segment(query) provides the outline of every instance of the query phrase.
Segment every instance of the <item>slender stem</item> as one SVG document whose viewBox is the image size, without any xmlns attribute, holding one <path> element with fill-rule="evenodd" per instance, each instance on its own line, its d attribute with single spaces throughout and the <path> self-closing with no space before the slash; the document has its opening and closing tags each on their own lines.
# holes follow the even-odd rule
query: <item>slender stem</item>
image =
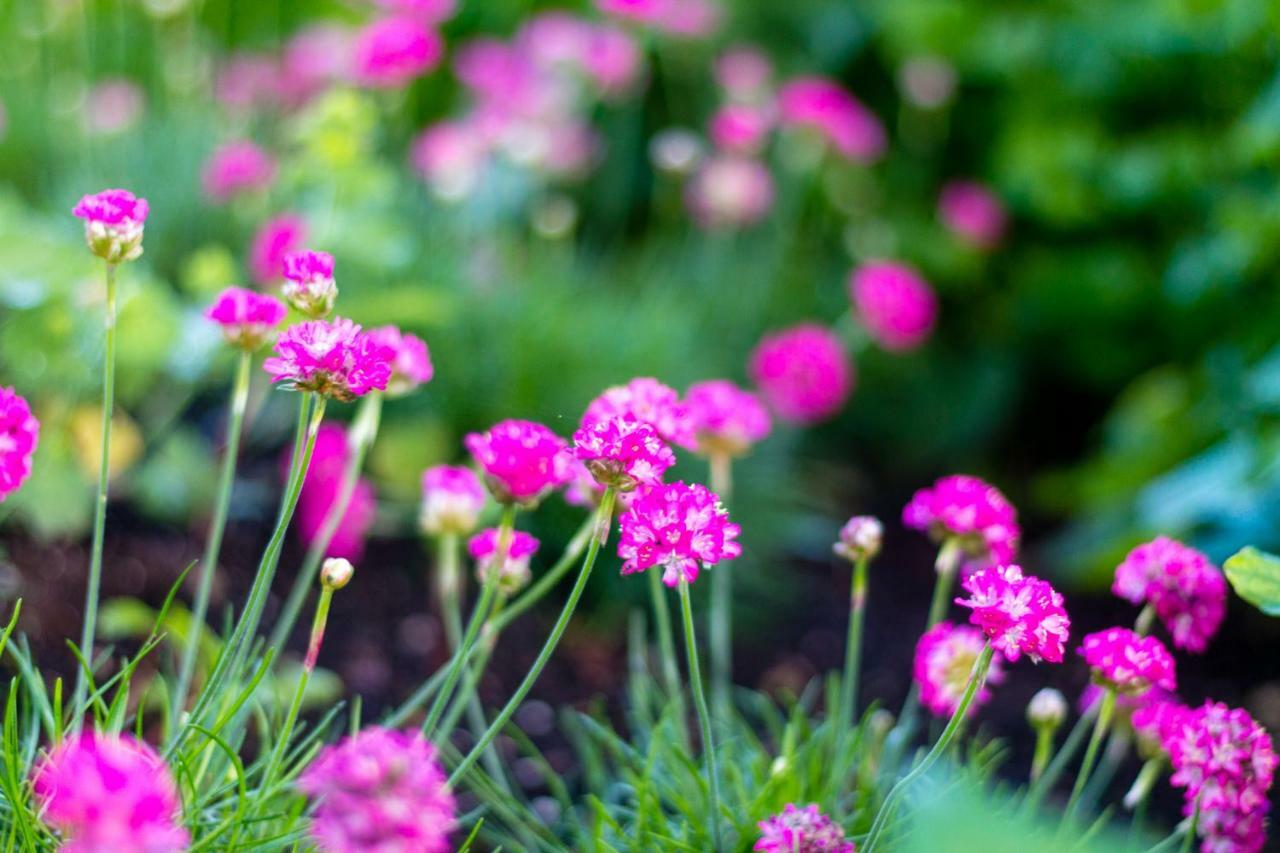
<svg viewBox="0 0 1280 853">
<path fill-rule="evenodd" d="M 723 719 L 730 705 L 730 694 L 732 682 L 732 589 L 733 573 L 722 566 L 711 574 L 710 641 L 711 663 L 711 682 L 714 701 L 718 716 Z M 731 458 L 725 453 L 712 453 L 709 458 L 710 487 L 726 505 L 731 500 L 732 484 Z"/>
<path fill-rule="evenodd" d="M 491 628 L 505 605 L 504 598 L 500 595 L 495 603 L 490 617 L 483 626 L 478 644 L 478 655 L 467 663 L 465 679 L 448 711 L 443 717 L 437 732 L 437 740 L 448 739 L 465 709 L 474 728 L 473 735 L 476 740 L 482 735 L 488 724 L 484 722 L 476 690 L 500 635 Z M 491 745 L 484 758 L 495 757 Z M 475 714 L 481 714 L 479 725 L 475 725 Z M 499 767 L 497 781 L 502 779 L 503 773 Z M 490 767 L 488 771 L 492 776 L 494 771 Z"/>
<path fill-rule="evenodd" d="M 710 797 L 710 821 L 714 850 L 721 850 L 720 815 L 720 791 L 716 752 L 711 725 L 711 720 L 701 676 L 688 582 L 683 576 L 679 584 L 679 590 L 684 629 L 690 689 L 693 696 L 701 728 L 702 748 L 708 777 Z"/>
<path fill-rule="evenodd" d="M 1196 799 L 1194 810 L 1184 835 L 1180 849 L 1182 853 L 1189 853 L 1193 848 L 1193 844 L 1197 833 L 1197 829 L 1201 812 L 1200 796 L 1198 795 Z"/>
<path fill-rule="evenodd" d="M 833 726 L 832 744 L 837 752 L 832 763 L 833 774 L 837 779 L 843 777 L 846 770 L 841 759 L 843 755 L 846 737 L 856 727 L 858 690 L 861 661 L 861 648 L 864 625 L 868 560 L 864 555 L 855 561 L 851 581 L 850 604 L 850 617 L 847 634 L 845 661 L 838 707 Z"/>
<path fill-rule="evenodd" d="M 1072 819 L 1097 758 L 1100 745 L 1108 729 L 1116 702 L 1116 691 L 1114 687 L 1107 687 L 1102 699 L 1099 712 L 1070 796 L 1063 817 L 1063 826 Z"/>
<path fill-rule="evenodd" d="M 104 347 L 99 479 L 96 499 L 90 563 L 87 582 L 82 632 L 79 648 L 86 661 L 92 662 L 100 591 L 110 470 L 111 431 L 114 403 L 117 309 L 116 264 L 107 263 L 105 274 Z M 88 677 L 84 667 L 77 667 L 77 676 L 71 707 L 78 710 L 88 686 Z M 81 723 L 78 713 L 73 727 L 78 731 Z"/>
<path fill-rule="evenodd" d="M 1055 727 L 1048 725 L 1039 725 L 1036 730 L 1036 742 L 1029 780 L 1033 783 L 1039 779 L 1048 765 L 1053 750 Z"/>
<path fill-rule="evenodd" d="M 1022 807 L 1023 814 L 1032 814 L 1037 810 L 1042 800 L 1080 749 L 1089 730 L 1089 724 L 1095 717 L 1097 709 L 1096 705 L 1077 719 L 1070 732 L 1042 774 L 1030 785 Z"/>
<path fill-rule="evenodd" d="M 1134 632 L 1140 636 L 1144 636 L 1150 633 L 1156 614 L 1154 606 L 1150 604 L 1146 604 L 1136 618 Z"/>
<path fill-rule="evenodd" d="M 239 354 L 232 388 L 224 452 L 211 524 L 201 564 L 197 589 L 190 620 L 189 634 L 183 654 L 173 704 L 173 718 L 177 718 L 185 706 L 194 672 L 198 652 L 205 628 L 205 621 L 228 513 L 235 476 L 240 440 L 250 385 L 252 354 L 243 349 Z"/>
<path fill-rule="evenodd" d="M 655 624 L 658 640 L 661 669 L 668 700 L 675 705 L 676 715 L 681 733 L 685 731 L 686 715 L 683 690 L 676 655 L 671 615 L 659 572 L 647 572 L 650 595 L 655 617 Z"/>
<path fill-rule="evenodd" d="M 505 726 L 523 701 L 538 678 L 559 642 L 573 614 L 585 588 L 600 549 L 608 538 L 611 525 L 616 492 L 609 487 L 603 495 L 597 513 L 594 535 L 591 540 L 578 577 L 552 630 L 525 678 L 482 736 L 457 766 L 449 778 L 448 783 L 453 788 L 475 762 L 480 754 Z"/>
</svg>

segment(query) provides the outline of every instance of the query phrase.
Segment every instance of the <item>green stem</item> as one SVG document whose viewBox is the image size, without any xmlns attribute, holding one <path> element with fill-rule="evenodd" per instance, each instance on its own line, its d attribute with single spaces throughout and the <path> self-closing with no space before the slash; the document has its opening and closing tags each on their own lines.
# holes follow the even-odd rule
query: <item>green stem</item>
<svg viewBox="0 0 1280 853">
<path fill-rule="evenodd" d="M 1052 754 L 1054 741 L 1055 727 L 1048 725 L 1039 725 L 1036 730 L 1036 743 L 1030 771 L 1030 780 L 1033 784 L 1042 776 Z"/>
<path fill-rule="evenodd" d="M 1099 712 L 1070 796 L 1063 815 L 1063 826 L 1072 819 L 1088 780 L 1093 770 L 1101 743 L 1108 729 L 1116 702 L 1116 689 L 1108 686 L 1102 698 Z"/>
<path fill-rule="evenodd" d="M 861 649 L 864 626 L 868 558 L 864 556 L 855 561 L 851 581 L 850 604 L 850 617 L 847 634 L 846 651 L 839 703 L 834 721 L 832 743 L 837 751 L 833 766 L 835 777 L 842 777 L 846 770 L 841 759 L 847 734 L 855 729 L 857 717 L 858 686 L 861 662 Z"/>
<path fill-rule="evenodd" d="M 1067 737 L 1049 763 L 1045 771 L 1029 787 L 1022 809 L 1023 814 L 1032 814 L 1037 810 L 1044 797 L 1063 773 L 1067 765 L 1079 751 L 1089 730 L 1089 722 L 1095 718 L 1096 706 L 1078 718 Z"/>
<path fill-rule="evenodd" d="M 1146 604 L 1136 618 L 1134 632 L 1140 636 L 1144 636 L 1150 633 L 1156 614 L 1153 604 Z"/>
<path fill-rule="evenodd" d="M 612 488 L 607 488 L 602 498 L 596 516 L 595 532 L 591 540 L 578 577 L 552 630 L 525 678 L 479 740 L 456 767 L 448 780 L 450 787 L 456 788 L 457 783 L 512 717 L 538 678 L 559 642 L 578 604 L 594 566 L 600 548 L 608 538 L 616 495 Z"/>
<path fill-rule="evenodd" d="M 1182 853 L 1189 853 L 1193 849 L 1193 845 L 1197 832 L 1198 823 L 1201 811 L 1200 804 L 1200 796 L 1197 797 L 1194 810 L 1182 841 L 1181 849 Z"/>
<path fill-rule="evenodd" d="M 732 682 L 732 589 L 733 573 L 722 566 L 711 574 L 710 641 L 711 665 L 711 683 L 717 715 L 723 720 L 730 705 L 730 694 Z M 712 453 L 709 458 L 710 487 L 724 503 L 730 502 L 732 487 L 731 457 L 723 453 Z"/>
<path fill-rule="evenodd" d="M 660 573 L 656 572 L 647 572 L 650 595 L 655 617 L 655 624 L 658 640 L 662 675 L 666 690 L 668 701 L 674 704 L 680 732 L 684 733 L 686 720 L 683 691 L 677 662 L 671 616 Z"/>
<path fill-rule="evenodd" d="M 710 821 L 714 850 L 721 850 L 720 815 L 720 791 L 716 752 L 712 731 L 710 714 L 701 678 L 694 623 L 687 578 L 682 577 L 679 584 L 679 590 L 684 629 L 690 687 L 699 719 L 701 730 L 702 746 L 708 779 L 710 796 Z M 656 575 L 656 569 L 651 572 Z"/>
</svg>

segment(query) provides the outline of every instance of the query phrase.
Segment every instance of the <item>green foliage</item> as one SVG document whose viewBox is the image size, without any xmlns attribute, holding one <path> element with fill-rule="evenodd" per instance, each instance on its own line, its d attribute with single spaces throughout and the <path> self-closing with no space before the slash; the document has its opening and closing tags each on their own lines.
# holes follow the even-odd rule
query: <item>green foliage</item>
<svg viewBox="0 0 1280 853">
<path fill-rule="evenodd" d="M 1226 575 L 1236 593 L 1259 609 L 1271 616 L 1280 616 L 1280 558 L 1252 547 L 1246 547 L 1227 560 L 1224 564 Z"/>
</svg>

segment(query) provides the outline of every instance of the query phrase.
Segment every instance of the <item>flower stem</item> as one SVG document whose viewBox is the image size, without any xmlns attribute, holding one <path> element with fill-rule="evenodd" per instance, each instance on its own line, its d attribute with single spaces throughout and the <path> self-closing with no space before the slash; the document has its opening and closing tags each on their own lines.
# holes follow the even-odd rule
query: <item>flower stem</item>
<svg viewBox="0 0 1280 853">
<path fill-rule="evenodd" d="M 688 582 L 683 576 L 679 584 L 679 590 L 685 637 L 685 642 L 690 685 L 701 728 L 702 748 L 708 777 L 710 796 L 710 822 L 714 850 L 721 850 L 720 829 L 720 791 L 716 752 L 711 725 L 711 720 L 701 676 Z"/>
<path fill-rule="evenodd" d="M 730 706 L 732 678 L 732 589 L 733 573 L 722 566 L 719 570 L 711 572 L 710 640 L 712 693 L 717 715 L 723 720 Z M 709 476 L 711 489 L 726 504 L 731 500 L 732 476 L 731 458 L 725 453 L 712 453 L 709 458 Z"/>
<path fill-rule="evenodd" d="M 833 745 L 837 750 L 833 768 L 837 776 L 842 776 L 846 770 L 839 759 L 843 754 L 846 735 L 855 728 L 857 717 L 858 684 L 860 674 L 862 638 L 864 627 L 868 558 L 863 556 L 855 561 L 851 580 L 850 613 L 846 644 L 846 651 L 839 702 L 833 728 Z"/>
<path fill-rule="evenodd" d="M 1081 797 L 1096 761 L 1100 745 L 1108 729 L 1116 702 L 1116 691 L 1114 687 L 1107 687 L 1102 699 L 1099 712 L 1070 796 L 1063 815 L 1063 826 L 1073 818 Z"/>
<path fill-rule="evenodd" d="M 1154 605 L 1148 604 L 1143 607 L 1136 620 L 1134 630 L 1140 637 L 1149 634 L 1156 615 Z"/>
<path fill-rule="evenodd" d="M 1035 783 L 1043 774 L 1045 769 L 1048 765 L 1053 749 L 1055 728 L 1049 725 L 1042 725 L 1036 728 L 1036 743 L 1030 771 L 1030 782 Z"/>
<path fill-rule="evenodd" d="M 683 688 L 680 679 L 680 673 L 677 662 L 671 616 L 660 574 L 656 572 L 645 572 L 648 576 L 649 590 L 654 613 L 663 681 L 665 686 L 668 700 L 673 705 L 681 734 L 685 731 L 686 717 Z"/>
</svg>

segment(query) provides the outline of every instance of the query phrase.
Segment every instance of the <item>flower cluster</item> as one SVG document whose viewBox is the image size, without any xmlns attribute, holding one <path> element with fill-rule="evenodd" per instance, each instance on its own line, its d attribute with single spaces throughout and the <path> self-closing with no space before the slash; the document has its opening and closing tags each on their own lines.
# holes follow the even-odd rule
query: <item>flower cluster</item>
<svg viewBox="0 0 1280 853">
<path fill-rule="evenodd" d="M 541 424 L 520 420 L 506 420 L 496 424 L 484 433 L 472 433 L 466 436 L 465 445 L 483 471 L 487 486 L 500 503 L 535 504 L 550 491 L 566 483 L 573 475 L 572 457 L 564 440 Z"/>
<path fill-rule="evenodd" d="M 954 714 L 967 687 L 978 659 L 986 643 L 983 633 L 974 628 L 941 622 L 923 634 L 917 644 L 913 667 L 913 676 L 918 687 L 921 704 L 937 717 L 948 718 Z M 1004 679 L 1002 657 L 993 656 L 986 680 L 986 684 L 998 684 Z M 967 713 L 972 714 L 991 697 L 985 684 L 973 698 Z"/>
<path fill-rule="evenodd" d="M 202 187 L 207 197 L 215 203 L 225 203 L 237 195 L 266 188 L 274 181 L 277 169 L 275 162 L 269 154 L 258 145 L 248 140 L 238 140 L 222 146 L 214 151 L 207 162 L 202 173 Z"/>
<path fill-rule="evenodd" d="M 249 351 L 256 351 L 268 340 L 287 314 L 287 307 L 274 297 L 244 288 L 233 286 L 225 289 L 205 312 L 205 317 L 221 327 L 224 337 L 232 346 Z"/>
<path fill-rule="evenodd" d="M 622 574 L 636 573 L 655 567 L 662 568 L 662 581 L 673 588 L 682 581 L 695 582 L 701 568 L 708 568 L 721 561 L 733 559 L 741 554 L 741 547 L 735 540 L 740 531 L 739 526 L 731 522 L 717 495 L 702 485 L 677 482 L 648 488 L 640 492 L 628 510 L 621 515 L 618 554 L 623 561 Z"/>
<path fill-rule="evenodd" d="M 326 423 L 318 430 L 310 464 L 304 479 L 297 508 L 296 522 L 300 539 L 309 546 L 318 540 L 339 498 L 346 470 L 353 451 L 345 429 L 337 424 Z M 362 477 L 355 482 L 346 511 L 338 521 L 326 551 L 326 555 L 357 560 L 362 556 L 366 539 L 376 515 L 376 498 L 372 484 Z"/>
<path fill-rule="evenodd" d="M 598 483 L 624 492 L 634 490 L 638 485 L 659 485 L 665 473 L 676 461 L 674 453 L 653 427 L 629 415 L 596 422 L 588 427 L 580 428 L 573 436 L 575 457 L 584 464 Z"/>
<path fill-rule="evenodd" d="M 846 840 L 843 828 L 821 812 L 815 803 L 802 808 L 789 803 L 782 812 L 758 823 L 761 835 L 752 849 L 764 853 L 855 853 L 855 846 L 853 842 Z"/>
<path fill-rule="evenodd" d="M 653 427 L 662 439 L 688 449 L 696 447 L 695 428 L 688 405 L 680 400 L 678 392 L 654 378 L 641 377 L 632 380 L 625 385 L 612 386 L 588 404 L 580 424 L 582 428 L 589 429 L 597 424 L 620 418 L 629 417 Z"/>
<path fill-rule="evenodd" d="M 32 461 L 39 439 L 40 423 L 32 413 L 28 402 L 11 388 L 0 387 L 0 502 L 17 491 L 28 479 L 32 471 Z"/>
<path fill-rule="evenodd" d="M 862 265 L 853 271 L 849 282 L 850 296 L 861 320 L 872 338 L 886 350 L 895 351 L 911 350 L 921 345 L 932 333 L 937 313 L 937 299 L 928 283 L 911 267 L 891 262 L 877 262 Z"/>
<path fill-rule="evenodd" d="M 323 749 L 299 777 L 297 787 L 316 802 L 311 835 L 321 849 L 338 853 L 396 849 L 443 853 L 451 849 L 447 838 L 455 826 L 455 803 L 433 745 L 416 731 L 397 731 L 374 726 Z"/>
<path fill-rule="evenodd" d="M 1133 603 L 1150 605 L 1171 634 L 1174 647 L 1194 652 L 1203 652 L 1225 616 L 1227 588 L 1223 574 L 1200 552 L 1165 536 L 1135 547 L 1117 568 L 1112 589 L 1114 594 Z"/>
<path fill-rule="evenodd" d="M 420 525 L 423 531 L 432 535 L 452 534 L 459 535 L 469 533 L 475 528 L 486 499 L 484 488 L 476 474 L 468 468 L 458 466 L 440 465 L 425 469 L 422 478 L 422 501 L 420 517 Z"/>
<path fill-rule="evenodd" d="M 903 524 L 909 528 L 925 531 L 937 541 L 955 540 L 970 558 L 970 568 L 1007 563 L 1016 557 L 1020 534 L 1015 508 L 997 488 L 975 477 L 964 475 L 954 475 L 940 478 L 933 487 L 918 490 L 903 511 Z"/>
<path fill-rule="evenodd" d="M 1084 636 L 1080 652 L 1099 681 L 1122 692 L 1131 693 L 1143 693 L 1153 686 L 1170 691 L 1176 690 L 1175 663 L 1173 657 L 1159 640 L 1153 637 L 1143 637 L 1126 628 L 1116 627 Z"/>
<path fill-rule="evenodd" d="M 540 541 L 524 531 L 512 531 L 503 563 L 498 569 L 498 590 L 505 595 L 512 595 L 527 585 L 531 577 L 530 560 L 540 547 Z M 494 567 L 499 551 L 499 529 L 489 527 L 471 538 L 468 544 L 468 550 L 476 565 L 477 581 L 483 585 Z"/>
<path fill-rule="evenodd" d="M 360 326 L 347 319 L 336 318 L 332 321 L 314 320 L 290 326 L 280 335 L 275 346 L 276 356 L 266 359 L 264 369 L 272 376 L 274 381 L 296 390 L 315 392 L 337 400 L 347 402 L 373 391 L 385 390 L 391 377 L 391 360 L 395 354 L 362 331 Z"/>
<path fill-rule="evenodd" d="M 982 568 L 963 579 L 963 587 L 971 596 L 966 599 L 957 599 L 956 603 L 972 609 L 970 621 L 983 630 L 995 649 L 1013 663 L 1024 653 L 1034 662 L 1045 660 L 1056 663 L 1062 662 L 1069 633 L 1070 621 L 1063 605 L 1063 597 L 1048 583 L 1033 576 L 1024 576 L 1020 567 L 1015 564 Z"/>
<path fill-rule="evenodd" d="M 391 375 L 386 388 L 388 395 L 402 396 L 411 392 L 421 385 L 430 381 L 434 375 L 434 369 L 426 343 L 416 336 L 403 332 L 395 326 L 386 326 L 368 330 L 367 335 L 377 343 L 391 351 Z"/>
<path fill-rule="evenodd" d="M 144 225 L 150 210 L 147 201 L 124 189 L 108 189 L 96 194 L 83 196 L 71 212 L 84 221 L 86 242 L 94 254 L 111 264 L 134 260 L 141 255 Z"/>
<path fill-rule="evenodd" d="M 739 456 L 745 453 L 756 443 L 768 436 L 772 426 L 768 411 L 757 394 L 741 388 L 727 380 L 708 380 L 691 385 L 685 395 L 685 402 L 694 432 L 698 452 L 707 455 Z"/>
<path fill-rule="evenodd" d="M 334 258 L 326 252 L 302 251 L 285 255 L 283 259 L 283 274 L 285 281 L 282 292 L 289 304 L 302 313 L 317 319 L 327 316 L 333 308 L 338 293 L 334 277 Z"/>
<path fill-rule="evenodd" d="M 765 337 L 751 355 L 749 370 L 766 401 L 784 419 L 802 424 L 817 422 L 832 416 L 841 409 L 852 390 L 854 377 L 852 365 L 840 339 L 830 330 L 814 324 L 805 324 Z"/>
</svg>

